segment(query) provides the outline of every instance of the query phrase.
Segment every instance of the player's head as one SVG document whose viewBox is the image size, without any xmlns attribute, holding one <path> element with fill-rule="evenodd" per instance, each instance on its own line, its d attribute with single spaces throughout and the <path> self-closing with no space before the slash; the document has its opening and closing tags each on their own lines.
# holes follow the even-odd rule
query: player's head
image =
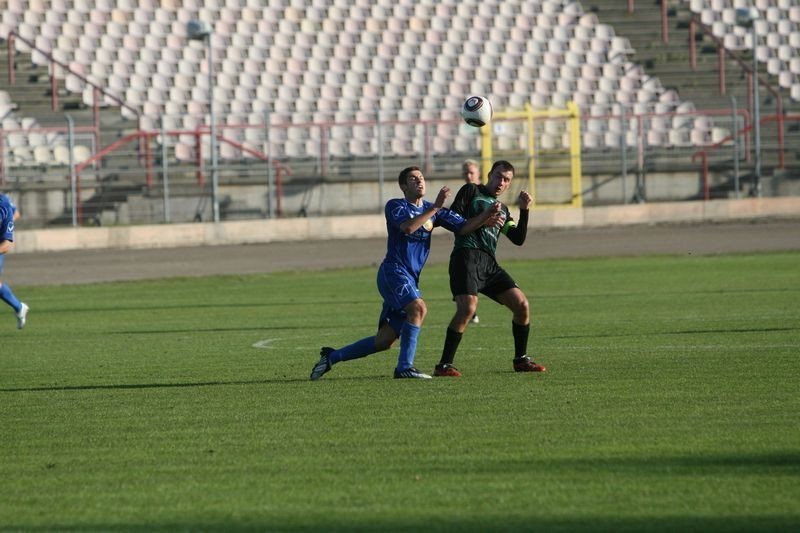
<svg viewBox="0 0 800 533">
<path fill-rule="evenodd" d="M 426 189 L 425 178 L 420 168 L 416 166 L 411 166 L 402 170 L 398 177 L 398 183 L 406 198 L 410 200 L 421 198 L 425 195 Z"/>
<path fill-rule="evenodd" d="M 486 186 L 494 196 L 498 196 L 504 192 L 508 187 L 513 179 L 515 172 L 513 165 L 509 162 L 504 160 L 499 160 L 494 163 L 489 172 Z"/>
<path fill-rule="evenodd" d="M 478 163 L 474 160 L 468 159 L 463 162 L 462 167 L 462 176 L 465 182 L 465 183 L 469 183 L 480 184 L 481 180 L 480 172 Z"/>
</svg>

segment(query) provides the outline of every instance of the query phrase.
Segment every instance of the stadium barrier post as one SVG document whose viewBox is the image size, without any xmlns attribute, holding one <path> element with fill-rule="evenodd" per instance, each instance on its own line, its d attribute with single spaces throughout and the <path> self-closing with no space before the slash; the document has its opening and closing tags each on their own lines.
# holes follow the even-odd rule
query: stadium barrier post
<svg viewBox="0 0 800 533">
<path fill-rule="evenodd" d="M 635 195 L 637 203 L 644 203 L 646 200 L 644 184 L 644 136 L 643 127 L 644 117 L 641 115 L 637 115 L 637 150 L 638 152 L 637 163 L 636 186 Z"/>
<path fill-rule="evenodd" d="M 164 210 L 164 222 L 169 224 L 171 218 L 170 213 L 169 190 L 168 165 L 168 154 L 167 156 L 168 140 L 164 115 L 162 114 L 160 118 L 161 138 L 161 167 Z"/>
<path fill-rule="evenodd" d="M 696 36 L 696 21 L 694 17 L 691 17 L 689 24 L 689 41 L 690 63 L 691 69 L 695 72 L 697 69 L 697 65 L 696 42 L 695 40 Z"/>
<path fill-rule="evenodd" d="M 779 92 L 776 96 L 776 104 L 778 136 L 779 152 L 778 151 L 779 163 L 779 168 L 784 170 L 785 166 L 784 139 L 784 120 L 782 98 L 782 96 Z"/>
<path fill-rule="evenodd" d="M 491 126 L 485 127 L 480 129 L 481 141 L 481 151 L 482 157 L 481 161 L 482 171 L 482 176 L 488 176 L 492 163 L 493 151 L 491 133 Z"/>
<path fill-rule="evenodd" d="M 736 97 L 732 95 L 730 96 L 732 116 L 732 129 L 733 133 L 732 135 L 734 178 L 735 194 L 737 199 L 740 199 L 739 180 L 739 136 L 737 102 Z"/>
<path fill-rule="evenodd" d="M 318 126 L 319 130 L 320 147 L 319 145 L 320 155 L 320 175 L 323 177 L 327 177 L 329 172 L 328 149 L 328 129 L 326 124 L 321 124 Z"/>
<path fill-rule="evenodd" d="M 282 181 L 283 167 L 279 165 L 276 172 L 276 188 L 277 196 L 276 200 L 277 204 L 277 214 L 279 218 L 282 214 Z"/>
<path fill-rule="evenodd" d="M 152 188 L 153 178 L 153 166 L 151 144 L 151 135 L 147 134 L 139 133 L 139 139 L 143 139 L 145 144 L 145 158 L 146 180 L 146 185 L 148 189 Z"/>
<path fill-rule="evenodd" d="M 752 190 L 751 191 L 751 196 L 761 197 L 761 185 L 760 181 L 761 175 L 761 145 L 760 124 L 761 120 L 760 113 L 760 94 L 758 67 L 758 61 L 756 51 L 757 36 L 756 25 L 751 23 L 751 31 L 753 47 L 753 63 L 752 67 L 753 73 L 753 108 L 754 130 L 755 154 Z"/>
<path fill-rule="evenodd" d="M 581 148 L 580 119 L 580 110 L 578 106 L 575 102 L 571 101 L 567 103 L 567 108 L 569 112 L 570 155 L 571 187 L 572 185 L 572 206 L 578 208 L 582 207 L 582 183 Z"/>
<path fill-rule="evenodd" d="M 430 133 L 431 125 L 430 121 L 426 120 L 422 122 L 423 128 L 423 143 L 425 167 L 425 175 L 428 175 L 432 173 L 432 158 L 431 135 Z"/>
<path fill-rule="evenodd" d="M 535 142 L 533 109 L 529 102 L 526 102 L 525 107 L 528 136 L 527 151 L 528 163 L 529 185 L 530 192 L 533 196 L 533 204 L 535 207 L 537 200 L 537 195 L 535 195 L 535 177 L 536 173 L 535 164 Z"/>
<path fill-rule="evenodd" d="M 383 138 L 383 131 L 381 119 L 381 114 L 379 109 L 376 109 L 376 130 L 378 141 L 378 197 L 378 212 L 379 214 L 383 213 L 384 183 L 385 176 L 384 171 L 384 154 L 382 138 Z"/>
<path fill-rule="evenodd" d="M 71 208 L 72 216 L 72 227 L 78 227 L 78 193 L 76 169 L 74 159 L 74 122 L 71 116 L 67 114 L 65 115 L 68 125 L 68 162 L 70 170 L 70 183 L 72 204 Z"/>
<path fill-rule="evenodd" d="M 666 44 L 669 43 L 668 15 L 667 4 L 666 0 L 661 0 L 661 22 L 662 38 L 662 42 Z"/>
<path fill-rule="evenodd" d="M 627 123 L 626 119 L 627 109 L 625 105 L 621 103 L 620 107 L 621 135 L 620 149 L 621 151 L 621 174 L 622 188 L 623 204 L 628 204 L 627 189 L 627 134 L 626 136 L 627 128 Z"/>
<path fill-rule="evenodd" d="M 272 150 L 270 138 L 271 133 L 270 122 L 271 118 L 270 113 L 267 109 L 264 113 L 265 143 L 268 148 L 267 167 L 267 185 L 268 189 L 267 200 L 267 206 L 268 216 L 270 219 L 274 217 L 273 207 L 274 201 L 274 179 L 272 155 Z"/>
<path fill-rule="evenodd" d="M 753 86 L 753 79 L 754 77 L 752 72 L 748 72 L 747 77 L 747 81 L 748 103 L 750 109 L 751 115 L 754 120 L 755 117 L 755 112 Z M 750 133 L 749 130 L 747 134 L 748 138 L 747 163 L 750 163 L 752 159 L 752 151 L 750 148 Z M 753 130 L 754 132 L 754 125 Z"/>
<path fill-rule="evenodd" d="M 8 73 L 9 85 L 14 86 L 16 78 L 15 73 L 15 58 L 14 60 L 15 52 L 15 36 L 14 32 L 10 32 L 7 38 L 7 47 L 8 69 Z"/>
<path fill-rule="evenodd" d="M 49 77 L 51 97 L 51 111 L 55 113 L 58 107 L 58 102 L 57 81 L 55 69 L 56 69 L 56 65 L 51 55 L 50 60 L 50 68 Z"/>
<path fill-rule="evenodd" d="M 95 105 L 93 108 L 93 118 L 94 134 L 96 146 L 100 146 L 100 133 L 101 129 L 100 122 L 100 115 L 99 106 Z M 100 94 L 99 90 L 96 86 L 93 91 L 93 101 L 98 102 L 100 98 Z M 94 166 L 95 169 L 101 168 L 102 161 L 97 161 Z M 137 123 L 137 129 L 141 129 L 138 126 L 138 120 Z"/>
<path fill-rule="evenodd" d="M 209 101 L 210 135 L 211 164 L 213 221 L 216 223 L 220 221 L 219 190 L 218 161 L 218 153 L 216 123 L 214 85 L 213 54 L 213 48 L 211 42 L 211 33 L 209 32 L 206 36 L 208 71 Z"/>
<path fill-rule="evenodd" d="M 198 124 L 193 134 L 195 138 L 195 163 L 197 170 L 197 181 L 201 188 L 205 185 L 204 166 L 203 161 L 200 128 Z"/>
</svg>

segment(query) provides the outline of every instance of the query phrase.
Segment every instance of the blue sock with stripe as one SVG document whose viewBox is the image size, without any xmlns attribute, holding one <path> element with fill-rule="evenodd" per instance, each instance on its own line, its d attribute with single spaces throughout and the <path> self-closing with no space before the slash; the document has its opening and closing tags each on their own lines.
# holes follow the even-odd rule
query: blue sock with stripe
<svg viewBox="0 0 800 533">
<path fill-rule="evenodd" d="M 329 360 L 331 364 L 335 364 L 339 362 L 362 358 L 376 352 L 375 341 L 375 336 L 370 336 L 342 348 L 335 350 L 329 354 Z"/>
<path fill-rule="evenodd" d="M 2 284 L 0 287 L 0 299 L 1 299 L 13 308 L 15 312 L 19 312 L 21 308 L 21 305 L 19 301 L 8 286 L 7 284 Z"/>
<path fill-rule="evenodd" d="M 413 367 L 416 351 L 417 343 L 421 328 L 406 321 L 402 327 L 400 333 L 400 353 L 398 358 L 397 371 L 401 372 L 409 368 Z"/>
</svg>

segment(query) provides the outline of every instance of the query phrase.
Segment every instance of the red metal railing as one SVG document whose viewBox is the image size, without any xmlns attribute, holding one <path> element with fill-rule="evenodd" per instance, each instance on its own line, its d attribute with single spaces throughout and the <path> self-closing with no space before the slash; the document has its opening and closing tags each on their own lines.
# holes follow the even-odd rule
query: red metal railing
<svg viewBox="0 0 800 533">
<path fill-rule="evenodd" d="M 147 187 L 152 187 L 154 171 L 153 159 L 150 146 L 152 139 L 161 135 L 161 131 L 146 131 L 140 130 L 126 136 L 99 150 L 89 158 L 75 165 L 76 183 L 76 195 L 79 200 L 82 187 L 81 182 L 81 173 L 87 166 L 99 163 L 101 159 L 115 152 L 133 141 L 138 141 L 140 146 L 144 146 L 144 157 Z M 217 134 L 217 141 L 227 143 L 248 154 L 263 161 L 272 163 L 275 169 L 276 177 L 276 208 L 278 216 L 282 215 L 282 183 L 284 176 L 292 175 L 291 168 L 276 159 L 273 159 L 261 152 L 232 139 L 226 137 L 222 134 Z M 196 163 L 200 169 L 203 163 L 200 139 L 203 135 L 210 135 L 210 127 L 204 127 L 193 130 L 171 130 L 164 133 L 171 137 L 176 137 L 182 135 L 194 135 L 196 140 Z M 78 199 L 76 203 L 78 223 L 83 222 L 82 204 Z M 198 170 L 198 184 L 202 186 L 204 182 L 202 171 Z"/>
<path fill-rule="evenodd" d="M 723 96 L 726 92 L 725 61 L 726 56 L 730 57 L 735 60 L 742 70 L 748 75 L 748 96 L 749 104 L 752 110 L 754 106 L 753 101 L 753 77 L 755 76 L 759 84 L 765 88 L 776 99 L 776 119 L 778 142 L 778 168 L 785 169 L 785 159 L 783 107 L 782 95 L 763 77 L 759 74 L 754 72 L 753 67 L 736 52 L 725 48 L 723 41 L 714 35 L 710 28 L 701 22 L 694 14 L 689 24 L 690 63 L 693 70 L 697 69 L 695 38 L 695 30 L 699 27 L 703 34 L 709 37 L 716 44 L 718 51 L 718 69 L 719 91 Z"/>
<path fill-rule="evenodd" d="M 8 57 L 8 71 L 9 85 L 16 85 L 16 77 L 14 65 L 15 59 L 15 42 L 17 39 L 23 42 L 32 49 L 37 51 L 48 59 L 51 67 L 49 70 L 51 89 L 51 107 L 53 111 L 57 111 L 58 96 L 57 89 L 57 82 L 55 66 L 59 67 L 114 101 L 121 106 L 132 112 L 137 118 L 141 118 L 141 112 L 128 104 L 117 96 L 107 91 L 81 74 L 76 72 L 70 68 L 70 66 L 54 58 L 52 54 L 37 47 L 35 44 L 21 36 L 13 29 L 8 35 L 7 39 Z M 99 100 L 95 97 L 94 101 L 95 111 L 97 110 Z"/>
<path fill-rule="evenodd" d="M 97 132 L 96 145 L 100 145 L 99 130 L 100 119 L 99 114 L 100 94 L 102 94 L 133 113 L 137 120 L 137 126 L 141 129 L 141 112 L 128 104 L 117 96 L 107 91 L 81 74 L 76 72 L 68 65 L 54 58 L 52 53 L 38 48 L 35 44 L 21 36 L 15 30 L 11 30 L 7 38 L 8 60 L 8 77 L 10 86 L 16 85 L 15 60 L 15 41 L 18 39 L 47 58 L 50 63 L 49 75 L 50 79 L 50 87 L 51 107 L 52 111 L 57 111 L 58 98 L 56 70 L 57 66 L 93 88 L 93 97 L 92 101 L 93 119 Z"/>
<path fill-rule="evenodd" d="M 694 162 L 699 158 L 701 161 L 701 169 L 704 193 L 704 200 L 710 200 L 709 170 L 708 159 L 710 153 L 719 149 L 724 145 L 734 140 L 735 137 L 743 133 L 748 137 L 754 126 L 746 124 L 743 128 L 713 144 L 695 152 L 692 156 L 692 162 Z M 760 121 L 762 124 L 768 122 L 800 121 L 800 114 L 790 114 L 786 115 L 768 115 L 762 116 Z M 749 148 L 746 148 L 746 152 L 749 162 Z"/>
<path fill-rule="evenodd" d="M 661 26 L 662 42 L 667 43 L 669 42 L 668 17 L 668 8 L 666 0 L 661 0 L 660 4 L 661 16 Z M 628 14 L 634 14 L 635 10 L 635 0 L 627 0 L 627 6 Z"/>
</svg>

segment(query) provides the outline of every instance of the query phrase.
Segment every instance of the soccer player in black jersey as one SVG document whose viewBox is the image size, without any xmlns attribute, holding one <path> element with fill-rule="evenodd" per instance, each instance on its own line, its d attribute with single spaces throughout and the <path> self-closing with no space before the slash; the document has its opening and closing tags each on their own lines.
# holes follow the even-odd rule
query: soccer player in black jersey
<svg viewBox="0 0 800 533">
<path fill-rule="evenodd" d="M 480 173 L 479 165 L 477 161 L 471 159 L 467 159 L 462 164 L 462 177 L 465 183 L 472 183 L 477 185 L 482 183 Z M 477 325 L 480 321 L 476 310 L 475 314 L 471 318 L 470 322 Z"/>
<path fill-rule="evenodd" d="M 518 204 L 520 209 L 519 222 L 514 221 L 506 205 L 500 203 L 500 213 L 506 217 L 501 227 L 484 227 L 474 232 L 456 237 L 449 264 L 450 284 L 457 310 L 448 327 L 441 359 L 434 371 L 434 376 L 447 377 L 457 377 L 462 374 L 453 366 L 454 357 L 463 333 L 475 312 L 479 292 L 512 310 L 512 331 L 515 349 L 513 367 L 516 372 L 545 372 L 545 368 L 532 360 L 527 354 L 530 320 L 529 304 L 525 295 L 512 278 L 496 261 L 495 252 L 500 233 L 504 234 L 516 245 L 522 245 L 526 238 L 529 210 L 533 200 L 531 194 L 524 190 L 519 193 Z M 487 184 L 465 184 L 459 191 L 450 209 L 469 219 L 498 203 L 497 197 L 507 190 L 513 179 L 515 171 L 513 165 L 507 161 L 501 160 L 494 163 L 488 175 Z"/>
</svg>

